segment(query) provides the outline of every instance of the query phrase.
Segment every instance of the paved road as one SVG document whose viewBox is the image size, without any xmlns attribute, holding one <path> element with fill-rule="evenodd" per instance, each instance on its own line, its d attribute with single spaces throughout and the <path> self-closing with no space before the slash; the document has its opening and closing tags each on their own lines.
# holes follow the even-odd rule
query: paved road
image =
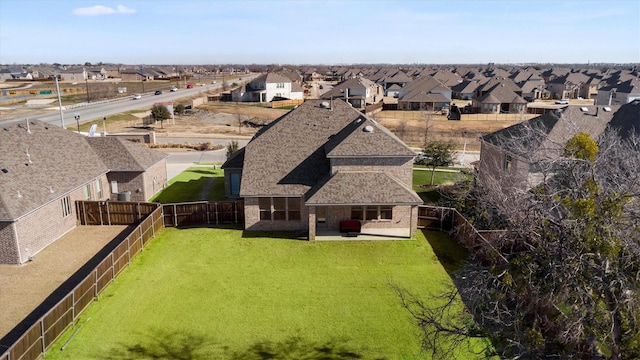
<svg viewBox="0 0 640 360">
<path fill-rule="evenodd" d="M 152 92 L 142 94 L 142 98 L 137 100 L 132 100 L 131 96 L 124 98 L 108 100 L 90 103 L 84 103 L 68 106 L 63 111 L 63 115 L 61 119 L 59 110 L 41 110 L 28 117 L 31 119 L 35 119 L 59 126 L 64 122 L 64 127 L 76 126 L 76 121 L 74 116 L 77 112 L 80 116 L 80 123 L 88 122 L 124 112 L 138 109 L 151 107 L 155 102 L 169 102 L 181 98 L 195 95 L 209 91 L 218 89 L 222 87 L 221 83 L 215 84 L 205 84 L 205 86 L 195 86 L 190 89 L 182 88 L 175 92 L 163 91 L 162 95 L 156 95 Z M 24 120 L 24 116 L 17 118 L 11 118 L 6 120 L 0 121 L 0 125 L 6 125 L 19 122 Z M 238 78 L 227 81 L 230 83 L 239 82 Z M 57 108 L 57 100 L 50 105 Z"/>
</svg>

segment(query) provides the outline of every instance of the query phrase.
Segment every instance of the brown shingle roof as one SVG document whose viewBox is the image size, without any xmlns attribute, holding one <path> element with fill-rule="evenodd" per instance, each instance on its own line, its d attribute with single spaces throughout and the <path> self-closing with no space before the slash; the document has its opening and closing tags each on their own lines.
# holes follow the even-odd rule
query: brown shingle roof
<svg viewBox="0 0 640 360">
<path fill-rule="evenodd" d="M 25 123 L 9 125 L 0 128 L 0 220 L 14 220 L 50 202 L 58 199 L 73 190 L 106 173 L 108 168 L 91 148 L 83 136 L 37 120 L 29 120 L 29 133 Z"/>
<path fill-rule="evenodd" d="M 415 156 L 408 148 L 382 127 L 372 122 L 348 104 L 340 100 L 323 103 L 330 104 L 329 108 L 322 107 L 322 101 L 310 100 L 302 104 L 265 127 L 245 147 L 244 160 L 240 196 L 301 196 L 324 179 L 330 174 L 330 165 L 327 152 L 334 156 L 347 156 L 353 152 L 365 155 L 390 155 L 398 149 L 400 156 Z M 368 124 L 374 127 L 373 133 L 363 134 L 362 128 Z M 363 141 L 358 149 L 355 144 L 359 141 Z M 382 140 L 386 136 L 393 140 Z"/>
<path fill-rule="evenodd" d="M 111 171 L 125 171 L 142 172 L 166 158 L 168 155 L 159 151 L 151 149 L 141 145 L 115 137 L 86 137 L 87 141 L 103 160 L 104 163 L 108 166 Z"/>
<path fill-rule="evenodd" d="M 317 190 L 312 190 L 313 195 L 306 201 L 306 205 L 341 205 L 345 204 L 356 205 L 418 205 L 424 203 L 416 193 L 385 173 L 381 172 L 343 172 L 339 171 L 324 183 L 318 186 Z"/>
</svg>

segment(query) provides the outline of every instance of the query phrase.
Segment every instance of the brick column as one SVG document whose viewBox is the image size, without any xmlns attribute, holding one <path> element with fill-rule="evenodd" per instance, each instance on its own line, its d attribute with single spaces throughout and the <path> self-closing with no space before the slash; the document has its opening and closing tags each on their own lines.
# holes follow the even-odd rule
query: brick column
<svg viewBox="0 0 640 360">
<path fill-rule="evenodd" d="M 308 226 L 309 230 L 308 239 L 309 241 L 313 241 L 315 240 L 316 230 L 316 207 L 314 206 L 310 206 L 309 209 L 308 222 Z"/>
</svg>

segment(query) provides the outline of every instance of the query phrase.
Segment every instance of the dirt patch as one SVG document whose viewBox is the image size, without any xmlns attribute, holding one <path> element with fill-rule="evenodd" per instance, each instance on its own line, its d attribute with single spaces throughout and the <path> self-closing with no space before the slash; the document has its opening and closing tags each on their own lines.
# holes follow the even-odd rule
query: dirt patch
<svg viewBox="0 0 640 360">
<path fill-rule="evenodd" d="M 2 288 L 0 294 L 0 338 L 7 334 L 11 330 L 43 302 L 46 298 L 106 245 L 126 228 L 126 226 L 79 226 L 37 254 L 34 261 L 21 265 L 0 265 L 0 279 L 2 279 Z"/>
</svg>

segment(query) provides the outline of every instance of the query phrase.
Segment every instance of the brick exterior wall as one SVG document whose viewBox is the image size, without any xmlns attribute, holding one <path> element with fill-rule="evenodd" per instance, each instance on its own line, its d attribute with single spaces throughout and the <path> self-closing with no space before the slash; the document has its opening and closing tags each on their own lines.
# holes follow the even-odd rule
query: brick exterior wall
<svg viewBox="0 0 640 360">
<path fill-rule="evenodd" d="M 507 153 L 501 149 L 489 143 L 482 141 L 480 158 L 478 168 L 478 181 L 493 182 L 498 181 L 504 187 L 524 187 L 528 186 L 529 170 L 529 164 L 519 157 L 511 156 L 511 164 L 509 170 L 505 169 Z"/>
<path fill-rule="evenodd" d="M 375 221 L 371 220 L 361 220 L 362 227 L 361 228 L 363 232 L 374 229 L 409 228 L 412 224 L 412 208 L 418 208 L 415 206 L 394 206 L 392 210 L 392 219 Z M 351 206 L 326 206 L 326 223 L 325 228 L 328 230 L 339 230 L 339 221 L 351 219 Z M 417 211 L 416 213 L 416 222 L 417 220 Z"/>
<path fill-rule="evenodd" d="M 371 171 L 384 172 L 390 175 L 405 185 L 411 188 L 413 176 L 413 158 L 331 158 L 331 165 L 332 173 L 334 174 L 339 171 Z"/>
<path fill-rule="evenodd" d="M 15 236 L 15 230 L 13 222 L 0 222 L 0 264 L 19 264 L 19 256 Z"/>
<path fill-rule="evenodd" d="M 139 201 L 146 201 L 158 192 L 162 190 L 168 184 L 166 165 L 166 159 L 162 160 L 148 169 L 144 174 L 144 193 L 143 195 L 144 199 Z"/>
<path fill-rule="evenodd" d="M 70 193 L 55 200 L 21 218 L 17 221 L 13 223 L 15 227 L 15 231 L 17 235 L 19 249 L 15 249 L 15 253 L 19 253 L 19 258 L 8 259 L 7 263 L 23 263 L 28 261 L 30 256 L 34 256 L 42 250 L 68 232 L 76 227 L 76 217 L 75 200 L 85 200 L 85 186 L 88 185 L 90 190 L 90 199 L 95 200 L 106 200 L 108 197 L 108 192 L 106 176 L 102 176 L 97 179 L 101 182 L 103 195 L 100 199 L 97 196 L 97 188 L 95 179 L 77 188 Z M 62 199 L 67 196 L 71 199 L 69 203 L 71 212 L 68 216 L 63 216 L 63 212 Z M 4 244 L 4 235 L 0 235 L 3 239 Z M 4 258 L 0 262 L 4 262 Z M 15 247 L 15 241 L 13 243 Z"/>
</svg>

